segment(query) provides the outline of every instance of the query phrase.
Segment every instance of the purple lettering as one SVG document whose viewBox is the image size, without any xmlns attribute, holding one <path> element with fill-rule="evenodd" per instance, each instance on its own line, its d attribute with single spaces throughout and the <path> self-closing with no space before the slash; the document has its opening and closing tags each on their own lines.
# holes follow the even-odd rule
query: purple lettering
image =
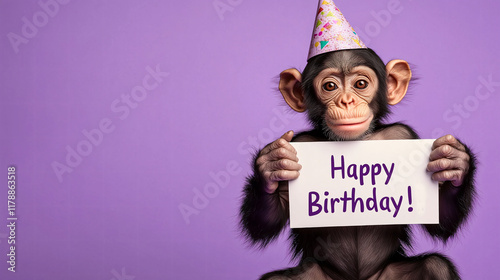
<svg viewBox="0 0 500 280">
<path fill-rule="evenodd" d="M 336 178 L 335 177 L 335 171 L 337 170 L 341 170 L 343 180 L 345 178 L 344 157 L 342 154 L 341 159 L 341 166 L 339 167 L 335 167 L 334 158 L 333 154 L 331 157 L 331 171 L 332 179 Z"/>
<path fill-rule="evenodd" d="M 372 180 L 372 185 L 375 185 L 376 183 L 375 177 L 381 173 L 381 165 L 377 163 L 377 164 L 372 165 L 372 172 L 371 176 Z"/>
<path fill-rule="evenodd" d="M 391 164 L 391 168 L 389 171 L 384 163 L 383 166 L 383 167 L 387 175 L 387 180 L 386 178 L 385 185 L 387 185 L 388 184 L 392 176 L 392 175 L 394 168 L 394 163 Z"/>
<path fill-rule="evenodd" d="M 327 207 L 328 205 L 327 200 L 328 202 L 328 198 L 325 198 L 324 201 L 324 212 L 327 213 L 328 213 L 328 207 Z M 325 197 L 327 197 L 329 194 L 329 192 L 327 191 L 324 192 Z"/>
<path fill-rule="evenodd" d="M 322 206 L 316 202 L 320 201 L 319 200 L 319 194 L 316 192 L 309 192 L 309 216 L 314 216 L 318 214 L 322 211 Z M 314 201 L 312 201 L 313 194 L 316 197 Z M 313 207 L 317 207 L 317 211 L 313 211 Z"/>
<path fill-rule="evenodd" d="M 389 197 L 383 197 L 380 202 L 380 208 L 381 210 L 385 210 L 389 212 L 391 212 L 390 208 L 389 203 L 390 202 Z"/>
<path fill-rule="evenodd" d="M 353 178 L 357 180 L 358 179 L 357 172 L 357 166 L 356 164 L 353 164 L 349 165 L 349 166 L 347 170 L 348 177 Z"/>
<path fill-rule="evenodd" d="M 392 202 L 395 208 L 395 211 L 393 217 L 395 218 L 397 215 L 401 206 L 403 198 L 404 197 L 400 196 L 399 201 L 397 204 L 394 198 L 395 197 L 391 197 Z"/>
<path fill-rule="evenodd" d="M 362 198 L 355 198 L 355 188 L 352 188 L 352 197 L 353 201 L 352 206 L 352 212 L 354 213 L 356 210 L 356 206 L 359 201 L 360 203 L 360 212 L 363 213 L 364 211 L 364 202 Z"/>
<path fill-rule="evenodd" d="M 364 176 L 368 175 L 370 171 L 369 165 L 368 164 L 364 164 L 360 166 L 360 185 L 363 186 L 364 184 Z"/>
<path fill-rule="evenodd" d="M 366 201 L 366 206 L 367 210 L 375 210 L 375 212 L 378 212 L 378 208 L 376 196 L 376 189 L 374 186 L 373 191 L 373 196 L 368 198 Z"/>
</svg>

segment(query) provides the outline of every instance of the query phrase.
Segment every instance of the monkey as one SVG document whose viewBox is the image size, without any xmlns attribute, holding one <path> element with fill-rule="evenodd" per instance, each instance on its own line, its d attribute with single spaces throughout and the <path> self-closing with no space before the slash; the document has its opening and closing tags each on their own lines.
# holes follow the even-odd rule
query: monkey
<svg viewBox="0 0 500 280">
<path fill-rule="evenodd" d="M 302 73 L 293 67 L 280 73 L 279 89 L 286 103 L 296 112 L 306 112 L 312 129 L 295 135 L 293 131 L 289 131 L 257 152 L 253 159 L 253 174 L 247 178 L 240 210 L 240 228 L 247 239 L 255 246 L 264 247 L 277 238 L 284 230 L 289 218 L 288 193 L 288 181 L 299 177 L 301 166 L 295 150 L 289 142 L 314 141 L 342 141 L 400 139 L 419 139 L 418 134 L 409 126 L 400 122 L 389 124 L 384 123 L 390 113 L 390 106 L 398 104 L 406 94 L 412 77 L 410 66 L 405 60 L 391 60 L 386 65 L 372 49 L 364 48 L 327 52 L 310 58 Z M 461 279 L 458 270 L 449 258 L 442 254 L 436 253 L 409 256 L 408 251 L 411 247 L 411 228 L 407 225 L 381 225 L 375 226 L 330 227 L 318 228 L 293 228 L 290 234 L 292 259 L 298 259 L 297 267 L 271 272 L 264 275 L 259 279 L 347 279 Z M 475 197 L 474 177 L 476 168 L 476 157 L 468 147 L 452 135 L 446 135 L 434 140 L 427 167 L 433 180 L 439 182 L 439 225 L 421 225 L 432 237 L 446 243 L 464 224 L 470 215 Z"/>
</svg>

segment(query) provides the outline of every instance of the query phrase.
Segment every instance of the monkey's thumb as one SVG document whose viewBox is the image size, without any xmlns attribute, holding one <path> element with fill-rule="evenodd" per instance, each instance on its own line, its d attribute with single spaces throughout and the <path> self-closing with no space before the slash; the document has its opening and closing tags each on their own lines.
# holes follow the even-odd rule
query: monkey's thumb
<svg viewBox="0 0 500 280">
<path fill-rule="evenodd" d="M 288 141 L 289 143 L 292 139 L 294 134 L 295 133 L 291 130 L 287 132 L 280 137 Z"/>
</svg>

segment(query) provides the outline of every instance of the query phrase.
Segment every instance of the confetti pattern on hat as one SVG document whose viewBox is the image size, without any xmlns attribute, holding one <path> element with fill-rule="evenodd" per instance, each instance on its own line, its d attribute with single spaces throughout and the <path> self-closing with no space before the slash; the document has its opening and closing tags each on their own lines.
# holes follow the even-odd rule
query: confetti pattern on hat
<svg viewBox="0 0 500 280">
<path fill-rule="evenodd" d="M 357 34 L 334 3 L 330 0 L 320 0 L 310 47 L 308 59 L 317 55 L 331 51 L 351 49 L 366 48 L 365 44 L 362 42 Z"/>
</svg>

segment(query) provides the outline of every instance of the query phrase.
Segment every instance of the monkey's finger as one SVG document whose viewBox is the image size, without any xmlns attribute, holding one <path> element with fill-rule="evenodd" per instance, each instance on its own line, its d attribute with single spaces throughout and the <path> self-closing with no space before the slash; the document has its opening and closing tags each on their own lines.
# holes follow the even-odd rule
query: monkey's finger
<svg viewBox="0 0 500 280">
<path fill-rule="evenodd" d="M 295 149 L 288 143 L 289 144 L 274 150 L 267 154 L 271 160 L 289 159 L 298 162 L 299 160 Z"/>
<path fill-rule="evenodd" d="M 444 145 L 448 145 L 453 147 L 461 151 L 466 151 L 465 146 L 457 139 L 453 136 L 449 134 L 436 139 L 433 143 L 432 148 L 432 150 Z"/>
<path fill-rule="evenodd" d="M 427 171 L 433 172 L 437 172 L 447 170 L 453 170 L 453 169 L 465 171 L 465 173 L 468 169 L 468 162 L 460 158 L 454 159 L 441 158 L 433 161 L 429 162 L 427 166 Z"/>
<path fill-rule="evenodd" d="M 277 182 L 269 182 L 269 183 L 265 185 L 264 190 L 266 192 L 269 194 L 273 194 L 278 188 L 279 187 L 279 183 Z"/>
<path fill-rule="evenodd" d="M 280 138 L 284 139 L 288 142 L 290 142 L 293 138 L 294 134 L 293 130 L 291 130 L 287 132 L 280 137 Z"/>
<path fill-rule="evenodd" d="M 437 159 L 444 158 L 453 159 L 460 158 L 466 161 L 469 161 L 469 155 L 465 152 L 458 149 L 450 145 L 441 145 L 443 146 L 439 146 L 432 150 L 431 155 L 430 153 L 429 160 L 432 161 Z"/>
<path fill-rule="evenodd" d="M 266 177 L 268 178 L 268 180 L 276 182 L 281 181 L 286 181 L 293 180 L 298 178 L 300 174 L 298 171 L 280 170 L 276 171 L 274 171 L 269 173 Z"/>
<path fill-rule="evenodd" d="M 282 158 L 274 160 L 269 160 L 269 156 L 265 155 L 261 161 L 258 160 L 257 166 L 260 173 L 263 174 L 267 172 L 271 172 L 281 170 L 299 171 L 302 167 L 296 160 L 286 158 Z"/>
<path fill-rule="evenodd" d="M 256 164 L 259 165 L 263 165 L 269 162 L 275 161 L 283 159 L 288 159 L 297 162 L 299 160 L 296 154 L 296 151 L 289 148 L 291 147 L 293 148 L 289 143 L 288 146 L 278 148 L 273 150 L 268 153 L 257 158 Z"/>
<path fill-rule="evenodd" d="M 296 153 L 295 149 L 288 143 L 292 140 L 294 132 L 292 131 L 288 131 L 279 138 L 268 145 L 261 150 L 260 154 L 263 155 L 267 154 L 273 150 L 277 149 L 281 147 L 287 147 L 287 149 L 291 149 L 294 153 Z"/>
<path fill-rule="evenodd" d="M 302 167 L 298 162 L 287 159 L 280 159 L 282 160 L 273 161 L 266 164 L 266 168 L 267 168 L 272 171 L 285 170 L 293 171 L 297 171 L 301 170 Z"/>
<path fill-rule="evenodd" d="M 438 172 L 437 172 L 431 175 L 432 180 L 440 182 L 449 181 L 455 186 L 457 187 L 461 185 L 462 185 L 463 181 L 464 175 L 463 171 L 459 170 L 446 170 Z"/>
</svg>

